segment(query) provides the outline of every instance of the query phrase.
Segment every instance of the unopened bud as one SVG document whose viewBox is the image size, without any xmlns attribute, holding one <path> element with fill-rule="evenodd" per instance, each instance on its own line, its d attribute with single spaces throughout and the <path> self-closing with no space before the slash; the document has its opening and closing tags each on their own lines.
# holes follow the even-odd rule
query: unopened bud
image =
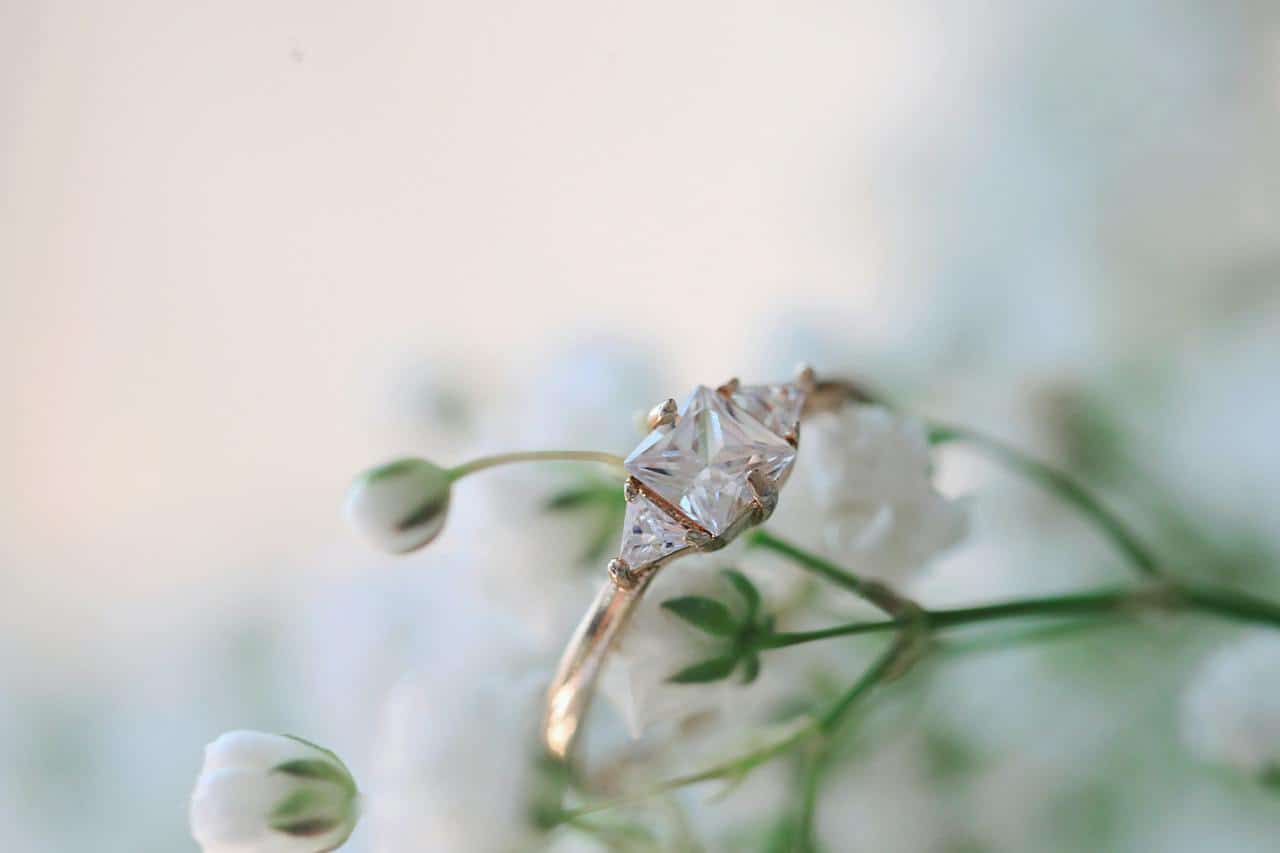
<svg viewBox="0 0 1280 853">
<path fill-rule="evenodd" d="M 406 553 L 429 544 L 443 529 L 449 507 L 452 478 L 448 471 L 424 459 L 404 458 L 369 470 L 357 477 L 348 491 L 345 508 L 349 522 L 378 547 L 392 553 Z"/>
</svg>

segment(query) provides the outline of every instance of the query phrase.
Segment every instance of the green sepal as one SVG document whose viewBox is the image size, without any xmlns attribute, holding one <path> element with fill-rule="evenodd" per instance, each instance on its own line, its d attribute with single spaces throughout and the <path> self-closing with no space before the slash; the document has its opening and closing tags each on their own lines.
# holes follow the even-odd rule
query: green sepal
<svg viewBox="0 0 1280 853">
<path fill-rule="evenodd" d="M 276 806 L 272 811 L 271 815 L 272 821 L 287 821 L 301 816 L 312 809 L 321 799 L 313 789 L 303 788 L 293 792 Z"/>
<path fill-rule="evenodd" d="M 345 789 L 352 787 L 351 778 L 344 768 L 339 767 L 328 761 L 321 759 L 296 759 L 274 766 L 273 772 L 283 773 L 297 778 L 331 782 Z"/>
<path fill-rule="evenodd" d="M 338 828 L 342 822 L 336 818 L 328 817 L 316 817 L 308 818 L 304 817 L 291 822 L 275 822 L 271 824 L 272 828 L 285 834 L 297 837 L 310 837 L 324 835 Z"/>
</svg>

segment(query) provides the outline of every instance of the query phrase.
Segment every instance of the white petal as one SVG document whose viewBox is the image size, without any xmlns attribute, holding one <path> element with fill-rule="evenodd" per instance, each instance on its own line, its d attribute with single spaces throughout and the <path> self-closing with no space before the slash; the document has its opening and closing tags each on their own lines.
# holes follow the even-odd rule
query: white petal
<svg viewBox="0 0 1280 853">
<path fill-rule="evenodd" d="M 1280 765 L 1280 637 L 1260 631 L 1247 636 L 1210 656 L 1190 684 L 1183 698 L 1182 717 L 1184 742 L 1203 760 L 1224 764 L 1252 774 Z"/>
<path fill-rule="evenodd" d="M 247 730 L 226 732 L 206 747 L 204 771 L 228 768 L 245 768 L 266 771 L 285 761 L 301 758 L 328 758 L 323 753 L 288 737 Z"/>
<path fill-rule="evenodd" d="M 272 831 L 268 825 L 268 817 L 273 807 L 297 785 L 286 776 L 265 774 L 256 770 L 223 768 L 201 774 L 192 797 L 190 817 L 193 836 L 201 843 L 242 844 L 259 843 L 267 840 Z"/>
</svg>

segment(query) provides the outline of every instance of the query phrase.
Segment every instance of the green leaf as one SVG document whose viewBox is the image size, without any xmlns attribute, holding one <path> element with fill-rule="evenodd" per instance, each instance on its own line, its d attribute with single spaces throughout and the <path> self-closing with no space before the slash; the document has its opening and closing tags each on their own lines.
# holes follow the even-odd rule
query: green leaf
<svg viewBox="0 0 1280 853">
<path fill-rule="evenodd" d="M 750 653 L 743 658 L 743 671 L 742 682 L 745 684 L 750 684 L 758 677 L 761 667 L 760 656 L 754 653 Z"/>
<path fill-rule="evenodd" d="M 737 657 L 731 655 L 706 660 L 692 665 L 678 672 L 669 678 L 668 682 L 684 684 L 701 683 L 722 680 L 731 675 L 737 663 Z"/>
<path fill-rule="evenodd" d="M 729 609 L 717 600 L 700 596 L 689 596 L 666 600 L 661 606 L 699 629 L 716 636 L 733 636 L 738 631 L 738 626 Z"/>
<path fill-rule="evenodd" d="M 951 427 L 943 425 L 930 425 L 928 429 L 928 442 L 932 445 L 937 445 L 958 439 L 960 435 L 959 431 Z"/>
<path fill-rule="evenodd" d="M 599 502 L 601 497 L 600 490 L 594 486 L 574 487 L 559 492 L 548 499 L 544 506 L 545 510 L 552 512 L 564 512 Z"/>
<path fill-rule="evenodd" d="M 745 620 L 748 624 L 752 623 L 761 603 L 761 596 L 756 586 L 746 575 L 735 569 L 725 569 L 724 573 L 743 599 L 747 607 L 747 615 Z"/>
<path fill-rule="evenodd" d="M 1280 791 L 1280 765 L 1270 765 L 1262 770 L 1258 777 L 1260 782 L 1265 786 L 1274 790 Z"/>
</svg>

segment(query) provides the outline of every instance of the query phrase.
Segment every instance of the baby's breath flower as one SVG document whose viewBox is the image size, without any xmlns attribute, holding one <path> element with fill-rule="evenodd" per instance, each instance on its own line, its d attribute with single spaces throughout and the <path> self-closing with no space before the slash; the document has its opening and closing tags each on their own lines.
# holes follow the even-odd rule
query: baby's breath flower
<svg viewBox="0 0 1280 853">
<path fill-rule="evenodd" d="M 206 747 L 204 764 L 191 799 L 190 819 L 192 834 L 205 853 L 320 853 L 337 849 L 348 839 L 357 822 L 357 788 L 348 770 L 336 755 L 299 738 L 248 731 L 235 731 L 224 734 Z"/>
<path fill-rule="evenodd" d="M 1280 634 L 1257 633 L 1222 648 L 1207 658 L 1185 692 L 1182 705 L 1183 738 L 1192 751 L 1203 760 L 1229 766 L 1249 774 L 1273 780 L 1280 776 Z"/>
<path fill-rule="evenodd" d="M 345 509 L 349 521 L 376 546 L 391 553 L 405 553 L 420 548 L 431 542 L 443 529 L 448 511 L 453 477 L 448 471 L 424 459 L 405 458 L 371 469 L 357 477 L 348 492 Z"/>
<path fill-rule="evenodd" d="M 930 450 L 925 428 L 918 420 L 874 405 L 845 406 L 839 413 L 820 413 L 804 425 L 802 458 L 796 472 L 808 487 L 819 511 L 825 548 L 831 556 L 858 566 L 860 573 L 885 578 L 899 577 L 920 568 L 932 557 L 964 537 L 968 525 L 962 503 L 942 497 L 933 486 Z"/>
</svg>

